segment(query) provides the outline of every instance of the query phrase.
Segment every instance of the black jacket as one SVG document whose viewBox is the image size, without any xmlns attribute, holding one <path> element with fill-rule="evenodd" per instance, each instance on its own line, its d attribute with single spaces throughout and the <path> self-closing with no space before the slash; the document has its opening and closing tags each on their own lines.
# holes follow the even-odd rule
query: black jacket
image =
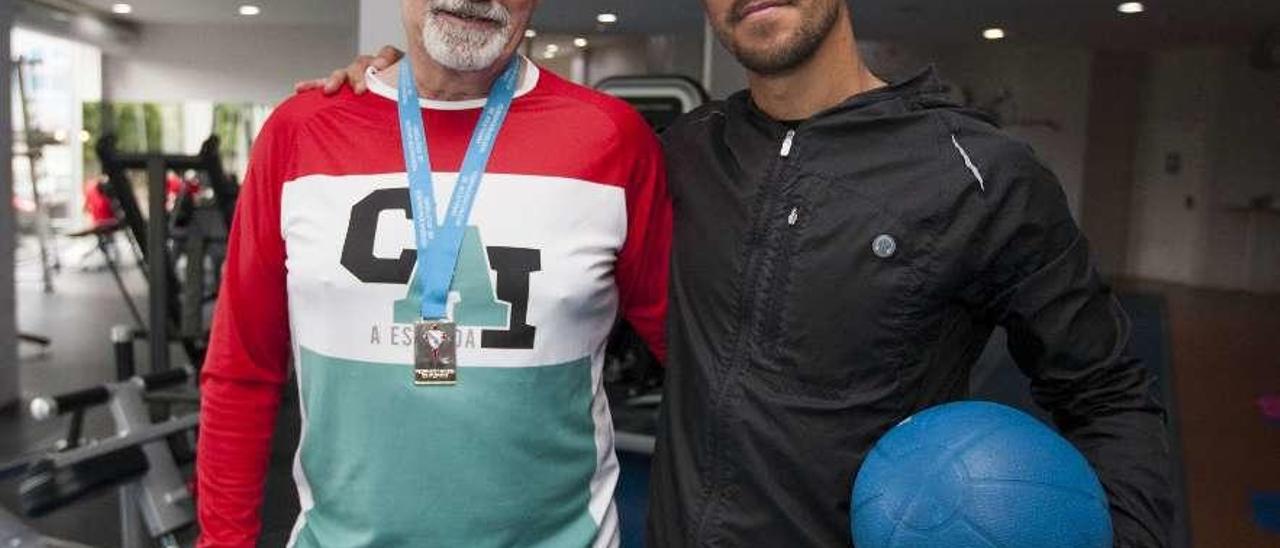
<svg viewBox="0 0 1280 548">
<path fill-rule="evenodd" d="M 970 371 L 995 326 L 1008 328 L 1010 353 L 1031 380 L 1034 397 L 1096 468 L 1109 496 L 1118 546 L 1166 546 L 1172 509 L 1163 409 L 1150 393 L 1152 379 L 1142 365 L 1123 352 L 1129 337 L 1129 320 L 1097 273 L 1058 182 L 1028 147 L 947 100 L 936 76 L 930 71 L 905 83 L 860 95 L 791 129 L 756 110 L 745 92 L 689 114 L 664 134 L 675 213 L 667 383 L 651 486 L 650 545 L 659 548 L 694 546 L 788 547 L 848 545 L 850 485 L 867 451 L 890 427 L 919 410 L 967 397 Z"/>
</svg>

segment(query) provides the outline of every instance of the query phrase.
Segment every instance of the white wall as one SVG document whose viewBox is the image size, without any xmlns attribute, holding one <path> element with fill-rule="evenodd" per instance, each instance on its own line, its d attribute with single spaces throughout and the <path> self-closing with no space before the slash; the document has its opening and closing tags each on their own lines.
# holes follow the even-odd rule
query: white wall
<svg viewBox="0 0 1280 548">
<path fill-rule="evenodd" d="M 360 52 L 372 54 L 385 45 L 392 45 L 402 50 L 405 49 L 406 39 L 404 29 L 401 21 L 400 2 L 396 0 L 359 0 L 358 48 Z"/>
<path fill-rule="evenodd" d="M 1280 73 L 1262 73 L 1247 66 L 1245 52 L 1223 48 L 1197 48 L 1166 52 L 1153 56 L 1144 95 L 1133 209 L 1129 275 L 1200 286 L 1274 292 L 1280 291 L 1280 203 L 1272 213 L 1243 212 L 1250 198 L 1270 193 L 1280 202 L 1280 97 Z M 1181 157 L 1181 173 L 1166 173 L 1165 162 L 1170 153 Z"/>
<path fill-rule="evenodd" d="M 1259 195 L 1280 193 L 1280 94 L 1280 69 L 1266 72 L 1255 69 L 1247 61 L 1250 51 L 1242 48 L 1219 49 L 1218 73 L 1223 83 L 1223 95 L 1217 106 L 1217 122 L 1211 141 L 1215 154 L 1215 173 L 1221 200 L 1228 205 L 1242 205 Z"/>
<path fill-rule="evenodd" d="M 588 57 L 587 78 L 589 85 L 594 85 L 605 79 L 617 76 L 646 74 L 648 70 L 647 39 L 640 36 L 612 37 L 608 40 L 597 39 L 592 42 L 591 49 Z"/>
<path fill-rule="evenodd" d="M 1211 50 L 1185 50 L 1152 56 L 1142 97 L 1131 223 L 1129 274 L 1135 277 L 1187 283 L 1195 282 L 1196 263 L 1204 219 L 1207 187 L 1211 172 L 1208 139 L 1222 84 L 1215 78 L 1203 78 L 1201 71 L 1218 63 L 1218 55 Z M 1172 153 L 1181 158 L 1181 169 L 1176 173 L 1166 173 L 1166 159 Z"/>
<path fill-rule="evenodd" d="M 703 49 L 702 34 L 699 32 L 676 34 L 592 36 L 588 70 L 588 84 L 594 85 L 607 78 L 615 76 L 652 75 L 680 75 L 701 82 Z"/>
<path fill-rule="evenodd" d="M 114 101 L 178 102 L 192 100 L 231 102 L 275 103 L 291 94 L 295 81 L 320 77 L 350 62 L 355 52 L 355 25 L 345 28 L 309 26 L 239 25 L 175 25 L 143 25 L 137 44 L 124 55 L 112 54 L 104 58 L 105 98 Z"/>
<path fill-rule="evenodd" d="M 1030 143 L 1039 155 L 1060 179 L 1073 212 L 1079 218 L 1087 137 L 1091 52 L 1083 49 L 1015 46 L 1004 44 L 986 44 L 938 49 L 864 40 L 860 45 L 869 68 L 885 79 L 895 81 L 912 76 L 929 64 L 935 65 L 943 79 L 956 87 L 957 96 L 966 89 L 978 104 L 988 104 L 1007 91 L 1011 98 L 998 107 L 1006 131 Z"/>
<path fill-rule="evenodd" d="M 1219 49 L 1216 75 L 1222 84 L 1213 127 L 1208 136 L 1212 170 L 1210 177 L 1205 229 L 1198 268 L 1199 277 L 1206 285 L 1262 291 L 1280 291 L 1280 71 L 1262 72 L 1251 67 L 1247 61 L 1249 53 L 1246 49 Z M 1253 211 L 1250 202 L 1268 195 L 1272 201 L 1269 211 Z M 1222 265 L 1239 265 L 1227 269 Z"/>
<path fill-rule="evenodd" d="M 13 182 L 11 154 L 12 150 L 11 87 L 8 83 L 11 72 L 10 33 L 13 17 L 12 2 L 0 2 L 0 76 L 0 82 L 5 82 L 0 87 L 0 408 L 16 402 L 19 394 L 19 386 L 15 332 L 16 314 L 14 268 L 15 229 L 11 203 Z"/>
<path fill-rule="evenodd" d="M 713 100 L 723 99 L 736 92 L 746 88 L 748 84 L 746 72 L 729 51 L 723 47 L 712 31 L 708 27 L 704 39 L 704 51 L 709 54 L 708 65 L 705 70 L 705 75 L 709 77 L 709 82 L 704 80 L 704 86 Z"/>
<path fill-rule="evenodd" d="M 685 76 L 701 83 L 703 75 L 703 31 L 649 36 L 647 48 L 648 56 L 648 71 L 653 74 Z"/>
</svg>

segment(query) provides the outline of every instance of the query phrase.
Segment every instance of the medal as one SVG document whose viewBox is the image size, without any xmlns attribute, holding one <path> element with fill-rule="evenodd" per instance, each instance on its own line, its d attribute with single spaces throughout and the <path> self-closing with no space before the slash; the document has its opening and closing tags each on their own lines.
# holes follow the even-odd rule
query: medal
<svg viewBox="0 0 1280 548">
<path fill-rule="evenodd" d="M 417 270 L 422 283 L 420 320 L 414 326 L 413 384 L 420 386 L 449 386 L 458 383 L 457 342 L 457 324 L 447 320 L 448 297 L 470 213 L 498 134 L 513 101 L 521 67 L 519 59 L 510 62 L 493 86 L 464 158 L 443 222 L 438 224 L 432 171 L 427 146 L 426 132 L 411 62 L 406 59 L 400 66 L 398 108 L 400 119 L 402 145 L 409 182 L 410 200 L 417 252 Z"/>
<path fill-rule="evenodd" d="M 457 326 L 452 322 L 429 320 L 415 322 L 414 337 L 414 384 L 422 386 L 454 385 L 457 381 Z"/>
</svg>

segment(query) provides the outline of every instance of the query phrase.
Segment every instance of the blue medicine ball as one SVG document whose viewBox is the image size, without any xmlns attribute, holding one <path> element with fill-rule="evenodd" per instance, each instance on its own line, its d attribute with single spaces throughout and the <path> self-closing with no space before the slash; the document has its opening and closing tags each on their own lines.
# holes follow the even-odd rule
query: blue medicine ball
<svg viewBox="0 0 1280 548">
<path fill-rule="evenodd" d="M 850 513 L 853 542 L 859 548 L 1110 548 L 1113 539 L 1106 495 L 1088 462 L 1071 444 L 1036 419 L 1017 410 L 987 402 L 957 402 L 925 410 L 902 422 L 882 437 L 868 455 L 855 479 Z"/>
</svg>

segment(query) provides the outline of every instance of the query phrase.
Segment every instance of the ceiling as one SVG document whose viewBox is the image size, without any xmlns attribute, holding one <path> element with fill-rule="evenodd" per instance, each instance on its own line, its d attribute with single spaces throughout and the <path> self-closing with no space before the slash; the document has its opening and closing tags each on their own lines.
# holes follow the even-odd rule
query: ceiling
<svg viewBox="0 0 1280 548">
<path fill-rule="evenodd" d="M 229 24 L 266 24 L 344 26 L 356 24 L 358 0 L 77 0 L 81 3 L 107 13 L 115 2 L 122 1 L 132 5 L 133 13 L 119 18 L 144 23 Z M 252 17 L 238 16 L 238 7 L 243 4 L 253 4 L 262 7 L 261 15 Z M 391 2 L 400 0 L 381 0 Z"/>
<path fill-rule="evenodd" d="M 596 15 L 605 12 L 617 14 L 620 21 L 609 31 L 628 33 L 658 33 L 701 29 L 703 25 L 703 13 L 701 0 L 541 0 L 534 23 L 539 28 L 554 32 L 586 32 L 597 30 Z"/>
<path fill-rule="evenodd" d="M 1136 15 L 1122 15 L 1116 10 L 1119 0 L 851 0 L 857 31 L 863 37 L 935 43 L 980 42 L 981 30 L 997 25 L 1007 31 L 1010 42 L 1033 43 L 1075 43 L 1098 47 L 1139 47 L 1191 42 L 1245 42 L 1255 39 L 1263 29 L 1280 25 L 1280 0 L 1146 0 L 1147 12 Z"/>
<path fill-rule="evenodd" d="M 359 0 L 77 0 L 102 12 L 109 12 L 112 5 L 118 1 L 126 1 L 134 7 L 133 13 L 121 18 L 144 23 L 269 24 L 325 25 L 352 25 L 356 23 Z M 613 32 L 649 33 L 701 27 L 702 8 L 699 0 L 542 0 L 533 23 L 538 28 L 553 32 L 579 33 L 594 30 L 596 14 L 607 11 L 619 15 L 620 22 L 612 28 Z M 237 15 L 239 5 L 248 3 L 258 5 L 263 10 L 259 16 L 245 17 Z M 401 0 L 370 0 L 394 5 Z"/>
<path fill-rule="evenodd" d="M 979 42 L 981 29 L 998 25 L 1008 30 L 1009 42 L 1034 43 L 1078 43 L 1098 47 L 1138 47 L 1180 42 L 1248 42 L 1267 27 L 1280 26 L 1280 0 L 1147 0 L 1148 12 L 1134 16 L 1123 16 L 1115 10 L 1118 0 L 849 0 L 860 37 L 931 43 Z M 358 0 L 132 0 L 135 12 L 126 18 L 142 22 L 169 23 L 286 24 L 342 26 L 356 24 Z M 618 14 L 620 23 L 607 30 L 612 33 L 663 33 L 698 30 L 703 25 L 700 0 L 542 0 L 533 25 L 544 32 L 583 33 L 598 31 L 594 15 L 606 11 Z M 249 18 L 236 15 L 236 6 L 247 1 L 256 2 L 263 10 L 260 16 Z M 107 11 L 115 0 L 78 0 L 99 9 Z M 371 0 L 392 3 L 400 0 Z"/>
</svg>

